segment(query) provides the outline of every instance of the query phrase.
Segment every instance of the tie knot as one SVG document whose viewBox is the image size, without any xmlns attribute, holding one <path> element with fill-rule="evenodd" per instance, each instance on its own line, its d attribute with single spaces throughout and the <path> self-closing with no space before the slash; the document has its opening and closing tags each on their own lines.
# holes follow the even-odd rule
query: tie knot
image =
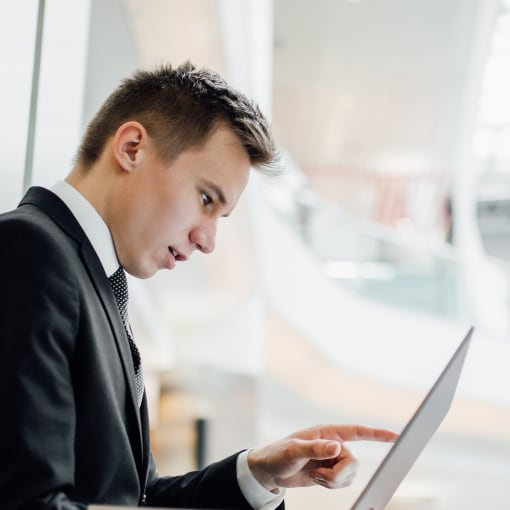
<svg viewBox="0 0 510 510">
<path fill-rule="evenodd" d="M 119 267 L 109 278 L 109 281 L 111 286 L 119 309 L 122 317 L 124 320 L 127 316 L 128 292 L 127 279 L 123 268 Z"/>
</svg>

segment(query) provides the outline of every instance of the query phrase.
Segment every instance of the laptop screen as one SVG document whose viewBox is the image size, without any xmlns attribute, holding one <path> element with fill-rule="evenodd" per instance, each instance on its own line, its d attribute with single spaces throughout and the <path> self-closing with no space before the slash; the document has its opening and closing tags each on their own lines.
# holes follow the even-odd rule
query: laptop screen
<svg viewBox="0 0 510 510">
<path fill-rule="evenodd" d="M 472 326 L 431 389 L 383 460 L 378 468 L 350 510 L 383 510 L 410 469 L 445 417 L 451 405 L 465 360 L 474 328 Z"/>
</svg>

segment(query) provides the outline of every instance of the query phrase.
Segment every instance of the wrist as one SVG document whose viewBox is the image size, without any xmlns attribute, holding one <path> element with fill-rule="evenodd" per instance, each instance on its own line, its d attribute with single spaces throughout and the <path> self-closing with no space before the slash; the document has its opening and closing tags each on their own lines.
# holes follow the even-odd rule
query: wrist
<svg viewBox="0 0 510 510">
<path fill-rule="evenodd" d="M 268 473 L 265 467 L 265 456 L 255 449 L 251 449 L 248 453 L 247 459 L 250 470 L 255 478 L 265 489 L 274 493 L 278 495 L 279 487 L 272 475 Z"/>
</svg>

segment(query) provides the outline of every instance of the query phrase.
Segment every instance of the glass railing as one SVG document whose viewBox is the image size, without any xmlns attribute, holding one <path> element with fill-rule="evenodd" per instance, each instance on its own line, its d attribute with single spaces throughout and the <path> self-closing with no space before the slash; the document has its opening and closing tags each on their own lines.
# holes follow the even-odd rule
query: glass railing
<svg viewBox="0 0 510 510">
<path fill-rule="evenodd" d="M 456 253 L 452 245 L 436 237 L 432 238 L 406 233 L 380 225 L 372 221 L 350 215 L 340 208 L 327 203 L 314 193 L 306 179 L 292 161 L 289 174 L 274 187 L 270 181 L 265 189 L 270 203 L 279 216 L 284 218 L 317 258 L 324 276 L 361 296 L 388 304 L 451 319 L 459 319 L 464 313 L 464 300 L 459 297 L 463 293 L 460 267 Z"/>
<path fill-rule="evenodd" d="M 276 196 L 274 186 L 267 196 L 273 208 L 291 227 L 317 259 L 323 275 L 341 287 L 349 290 L 357 295 L 380 303 L 453 321 L 467 321 L 474 324 L 499 338 L 506 339 L 510 331 L 510 267 L 509 261 L 492 256 L 486 250 L 475 257 L 472 253 L 460 253 L 449 243 L 437 236 L 427 236 L 401 231 L 349 215 L 340 208 L 321 201 L 310 189 L 297 191 L 293 189 L 287 190 L 287 200 Z M 280 193 L 285 194 L 285 186 L 278 186 Z M 478 219 L 478 228 L 485 224 Z"/>
<path fill-rule="evenodd" d="M 395 232 L 375 224 L 346 217 L 340 210 L 322 205 L 312 217 L 306 235 L 307 243 L 320 261 L 324 275 L 361 296 L 404 308 L 432 314 L 445 318 L 458 319 L 461 315 L 461 301 L 458 297 L 461 287 L 459 266 L 453 248 L 446 243 L 425 241 Z"/>
</svg>

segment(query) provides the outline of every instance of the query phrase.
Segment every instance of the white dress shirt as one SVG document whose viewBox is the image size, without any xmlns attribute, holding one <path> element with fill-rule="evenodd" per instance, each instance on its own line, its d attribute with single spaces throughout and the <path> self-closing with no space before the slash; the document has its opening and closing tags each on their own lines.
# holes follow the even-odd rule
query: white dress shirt
<svg viewBox="0 0 510 510">
<path fill-rule="evenodd" d="M 51 189 L 69 208 L 82 228 L 97 254 L 108 277 L 112 275 L 118 268 L 120 264 L 118 260 L 110 231 L 103 219 L 87 199 L 72 186 L 64 181 L 59 181 Z M 264 488 L 253 475 L 248 464 L 248 450 L 240 454 L 237 459 L 237 477 L 240 489 L 246 499 L 255 510 L 274 510 L 282 503 L 285 491 L 281 489 L 276 494 Z"/>
</svg>

